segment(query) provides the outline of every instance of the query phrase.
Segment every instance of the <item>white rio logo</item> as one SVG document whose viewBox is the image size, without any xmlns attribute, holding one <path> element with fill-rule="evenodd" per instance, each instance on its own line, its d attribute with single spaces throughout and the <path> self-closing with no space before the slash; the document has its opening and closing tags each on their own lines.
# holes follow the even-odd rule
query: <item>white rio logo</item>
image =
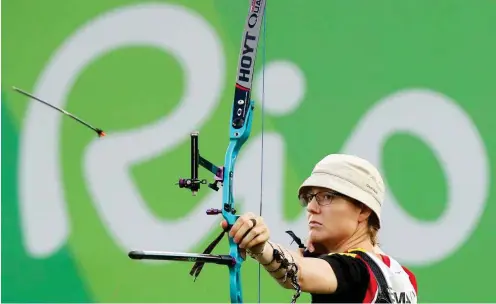
<svg viewBox="0 0 496 304">
<path fill-rule="evenodd" d="M 63 107 L 67 96 L 82 70 L 98 56 L 126 45 L 151 45 L 173 55 L 183 68 L 187 83 L 186 90 L 175 110 L 158 121 L 93 142 L 87 147 L 83 161 L 84 174 L 95 206 L 108 232 L 123 250 L 150 248 L 155 244 L 168 244 L 168 250 L 186 251 L 201 240 L 213 223 L 204 214 L 204 210 L 219 203 L 220 193 L 212 192 L 185 217 L 168 221 L 157 218 L 149 209 L 129 175 L 128 168 L 136 163 L 170 151 L 187 139 L 190 131 L 200 129 L 218 105 L 225 80 L 225 67 L 223 47 L 215 30 L 200 14 L 178 5 L 166 4 L 147 4 L 123 7 L 102 15 L 86 24 L 65 41 L 51 59 L 37 81 L 34 93 Z M 383 142 L 396 131 L 408 132 L 424 140 L 433 150 L 443 167 L 450 191 L 447 211 L 434 223 L 422 223 L 401 210 L 392 194 L 388 194 L 384 214 L 386 228 L 381 237 L 386 252 L 407 263 L 423 265 L 442 260 L 465 242 L 476 226 L 483 211 L 489 186 L 488 160 L 483 143 L 473 123 L 456 103 L 444 95 L 428 90 L 411 89 L 393 94 L 376 103 L 361 120 L 343 148 L 343 152 L 355 153 L 369 159 L 380 167 Z M 24 243 L 31 256 L 41 258 L 48 256 L 65 243 L 70 231 L 60 165 L 59 146 L 61 116 L 54 111 L 42 111 L 30 104 L 22 127 L 19 186 Z M 267 132 L 264 139 L 264 202 L 264 215 L 273 227 L 283 227 L 273 232 L 275 241 L 288 242 L 284 227 L 295 229 L 301 236 L 305 234 L 305 215 L 290 223 L 283 218 L 285 154 L 285 141 L 279 133 Z M 305 97 L 306 78 L 297 66 L 287 61 L 274 61 L 266 65 L 265 88 L 266 109 L 272 115 L 286 115 L 297 108 Z M 255 134 L 242 150 L 236 169 L 236 197 L 246 203 L 236 209 L 241 210 L 258 210 L 260 188 L 251 186 L 253 180 L 260 177 L 259 168 L 252 164 L 260 164 L 260 137 Z M 257 75 L 253 94 L 260 100 L 262 75 Z M 182 237 L 174 237 L 169 231 L 181 231 Z"/>
</svg>

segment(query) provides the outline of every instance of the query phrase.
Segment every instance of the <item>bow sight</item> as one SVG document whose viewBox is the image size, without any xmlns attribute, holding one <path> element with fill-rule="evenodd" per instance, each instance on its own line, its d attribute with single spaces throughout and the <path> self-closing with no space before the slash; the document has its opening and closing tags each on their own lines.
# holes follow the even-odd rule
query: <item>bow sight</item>
<svg viewBox="0 0 496 304">
<path fill-rule="evenodd" d="M 176 185 L 180 188 L 185 188 L 190 189 L 193 195 L 195 196 L 199 190 L 201 184 L 208 184 L 208 187 L 216 191 L 219 191 L 219 183 L 222 187 L 224 176 L 224 167 L 218 167 L 200 155 L 199 148 L 199 132 L 194 132 L 190 134 L 191 140 L 191 177 L 187 179 L 181 177 Z M 213 183 L 208 183 L 206 179 L 198 179 L 198 172 L 200 166 L 208 170 L 214 175 L 214 179 Z M 211 208 L 206 211 L 206 215 L 216 215 L 222 213 L 222 209 Z M 235 214 L 236 210 L 231 208 L 228 204 L 224 204 L 224 211 Z"/>
<path fill-rule="evenodd" d="M 207 184 L 207 180 L 203 179 L 202 180 L 198 179 L 198 174 L 199 166 L 201 166 L 214 174 L 215 178 L 214 182 L 208 184 L 208 188 L 209 187 L 217 192 L 219 190 L 218 183 L 222 185 L 223 175 L 223 167 L 218 167 L 214 165 L 209 161 L 202 157 L 199 152 L 198 141 L 199 132 L 194 132 L 190 134 L 191 138 L 191 177 L 188 179 L 180 178 L 177 184 L 181 188 L 186 188 L 191 190 L 194 196 L 200 188 L 200 184 Z"/>
</svg>

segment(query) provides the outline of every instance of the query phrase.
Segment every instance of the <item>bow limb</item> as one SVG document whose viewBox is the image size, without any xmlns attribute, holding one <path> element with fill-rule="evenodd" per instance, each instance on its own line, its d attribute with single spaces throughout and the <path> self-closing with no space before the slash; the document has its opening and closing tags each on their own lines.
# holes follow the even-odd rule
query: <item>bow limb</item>
<svg viewBox="0 0 496 304">
<path fill-rule="evenodd" d="M 266 2 L 265 0 L 252 0 L 249 13 L 246 19 L 237 70 L 237 78 L 230 121 L 230 142 L 226 154 L 224 167 L 223 186 L 223 203 L 222 214 L 228 224 L 228 227 L 232 226 L 239 217 L 235 215 L 233 191 L 233 181 L 235 162 L 241 148 L 251 134 L 254 104 L 251 98 L 251 93 L 254 70 L 259 38 L 262 21 L 264 15 Z M 240 253 L 239 246 L 234 242 L 232 237 L 229 236 L 229 240 L 230 254 L 235 261 L 234 265 L 229 267 L 230 277 L 230 294 L 232 303 L 242 303 L 241 265 L 244 261 Z"/>
</svg>

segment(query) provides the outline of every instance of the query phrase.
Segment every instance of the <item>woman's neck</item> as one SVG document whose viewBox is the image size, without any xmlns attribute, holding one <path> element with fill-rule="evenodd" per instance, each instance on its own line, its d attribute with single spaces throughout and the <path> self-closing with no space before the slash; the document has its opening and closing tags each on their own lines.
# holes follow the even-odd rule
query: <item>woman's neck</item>
<svg viewBox="0 0 496 304">
<path fill-rule="evenodd" d="M 371 252 L 375 252 L 374 246 L 368 234 L 364 233 L 365 234 L 353 234 L 350 238 L 346 239 L 341 242 L 333 244 L 334 245 L 329 244 L 329 246 L 325 246 L 327 250 L 327 252 L 332 253 L 345 252 L 357 248 L 361 248 L 367 251 Z"/>
</svg>

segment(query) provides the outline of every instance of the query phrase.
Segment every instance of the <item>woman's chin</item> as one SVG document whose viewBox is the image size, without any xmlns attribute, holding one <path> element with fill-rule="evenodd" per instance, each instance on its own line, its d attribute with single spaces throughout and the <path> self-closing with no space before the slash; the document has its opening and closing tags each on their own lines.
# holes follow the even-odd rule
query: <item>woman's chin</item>
<svg viewBox="0 0 496 304">
<path fill-rule="evenodd" d="M 325 232 L 319 229 L 310 229 L 309 234 L 309 240 L 313 243 L 321 243 L 325 241 L 327 237 Z"/>
</svg>

